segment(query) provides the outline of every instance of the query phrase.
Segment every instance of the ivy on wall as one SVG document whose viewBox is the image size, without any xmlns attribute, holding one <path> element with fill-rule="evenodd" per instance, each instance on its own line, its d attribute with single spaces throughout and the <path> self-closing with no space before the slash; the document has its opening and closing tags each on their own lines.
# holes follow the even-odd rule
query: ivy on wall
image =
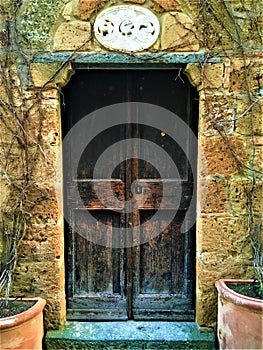
<svg viewBox="0 0 263 350">
<path fill-rule="evenodd" d="M 263 282 L 263 268 L 262 208 L 260 204 L 260 191 L 263 181 L 260 160 L 259 142 L 262 137 L 263 82 L 262 63 L 262 3 L 257 0 L 212 0 L 194 1 L 180 0 L 171 12 L 182 11 L 192 19 L 197 39 L 204 58 L 197 63 L 190 64 L 186 69 L 190 78 L 200 91 L 201 116 L 200 131 L 200 142 L 210 147 L 206 154 L 212 185 L 226 192 L 220 213 L 226 210 L 233 216 L 247 221 L 247 232 L 251 243 L 255 272 L 254 277 Z M 52 42 L 55 30 L 65 20 L 61 18 L 62 10 L 72 2 L 60 0 L 26 0 L 22 1 L 4 0 L 0 7 L 0 149 L 1 201 L 0 227 L 3 237 L 0 249 L 3 253 L 2 274 L 0 280 L 0 289 L 6 287 L 6 294 L 9 293 L 21 241 L 34 230 L 34 224 L 41 220 L 38 214 L 39 209 L 43 202 L 48 201 L 48 192 L 39 185 L 54 177 L 54 170 L 50 162 L 50 155 L 43 126 L 47 115 L 43 105 L 46 89 L 61 71 L 77 57 L 79 51 L 96 49 L 105 52 L 97 46 L 91 34 L 87 39 L 91 45 L 86 47 L 86 41 L 71 52 L 53 69 L 45 83 L 41 88 L 35 86 L 32 77 L 31 63 L 36 53 L 43 52 L 52 52 Z M 168 11 L 164 0 L 148 0 L 141 5 L 154 9 L 162 22 Z M 158 61 L 160 63 L 166 54 L 174 52 L 175 43 L 166 50 L 158 51 Z M 127 2 L 119 1 L 95 1 L 99 8 Z M 93 24 L 95 12 L 83 21 Z M 220 58 L 220 64 L 210 64 L 210 58 Z M 251 261 L 247 262 L 244 269 L 240 266 L 241 276 Z M 206 213 L 213 213 L 213 209 L 208 206 Z M 200 56 L 197 52 L 193 54 L 198 62 Z M 150 60 L 150 54 L 144 60 L 145 65 Z M 217 160 L 212 153 L 211 149 L 216 150 Z M 189 30 L 189 21 L 183 28 Z M 42 74 L 35 69 L 35 76 Z M 131 53 L 126 57 L 137 57 Z M 46 169 L 42 174 L 39 168 Z M 228 270 L 223 270 L 222 274 L 226 274 Z M 77 4 L 73 1 L 72 9 Z M 247 275 L 252 275 L 250 269 Z"/>
</svg>

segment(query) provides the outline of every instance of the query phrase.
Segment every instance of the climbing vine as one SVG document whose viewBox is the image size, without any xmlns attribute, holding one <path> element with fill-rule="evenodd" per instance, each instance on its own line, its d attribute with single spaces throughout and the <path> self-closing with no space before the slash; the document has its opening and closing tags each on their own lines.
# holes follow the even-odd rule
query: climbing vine
<svg viewBox="0 0 263 350">
<path fill-rule="evenodd" d="M 252 249 L 255 277 L 260 283 L 263 294 L 263 256 L 262 213 L 258 212 L 257 206 L 259 187 L 262 183 L 262 172 L 257 161 L 257 140 L 260 120 L 254 116 L 259 115 L 262 108 L 263 96 L 262 56 L 259 51 L 262 46 L 262 34 L 260 26 L 260 18 L 262 14 L 259 1 L 255 0 L 207 0 L 191 1 L 181 0 L 182 5 L 193 19 L 200 45 L 207 51 L 207 57 L 221 57 L 225 74 L 223 87 L 213 86 L 208 70 L 212 68 L 209 62 L 199 62 L 200 83 L 204 84 L 201 95 L 206 126 L 203 135 L 219 135 L 231 156 L 233 165 L 236 169 L 231 178 L 226 176 L 227 187 L 234 178 L 241 179 L 245 194 L 244 203 L 247 211 L 240 216 L 247 219 L 248 233 Z M 55 5 L 62 2 L 46 1 L 43 9 L 46 16 L 37 29 L 36 36 L 32 39 L 34 33 L 29 31 L 31 21 L 36 21 L 33 10 L 18 24 L 22 2 L 9 0 L 0 5 L 0 17 L 5 19 L 1 22 L 0 33 L 0 43 L 1 47 L 0 58 L 0 151 L 0 174 L 2 178 L 1 196 L 0 228 L 2 235 L 2 262 L 0 280 L 0 291 L 5 289 L 5 295 L 9 295 L 20 247 L 26 235 L 30 235 L 30 228 L 38 217 L 38 208 L 47 198 L 47 194 L 39 185 L 54 176 L 54 169 L 50 166 L 48 150 L 43 139 L 43 127 L 45 112 L 43 105 L 45 87 L 37 89 L 32 83 L 29 66 L 35 51 L 31 46 L 36 42 L 43 44 L 49 35 L 48 19 L 54 21 L 59 12 L 54 13 Z M 63 68 L 75 58 L 76 52 L 72 52 L 71 56 L 62 64 L 46 83 L 47 86 Z M 239 135 L 250 153 L 245 155 L 240 149 L 241 144 L 236 142 Z M 241 128 L 242 124 L 246 125 L 247 134 L 243 136 Z M 80 51 L 85 47 L 85 43 L 75 51 Z M 31 4 L 37 7 L 39 0 Z M 233 209 L 233 215 L 239 216 Z M 162 52 L 158 59 L 162 60 Z"/>
<path fill-rule="evenodd" d="M 46 200 L 46 196 L 42 191 L 38 184 L 45 181 L 47 176 L 52 176 L 52 172 L 39 177 L 39 167 L 48 167 L 48 156 L 43 146 L 42 130 L 44 117 L 44 113 L 41 101 L 43 96 L 41 91 L 34 89 L 26 91 L 23 83 L 30 80 L 28 65 L 28 56 L 19 42 L 19 36 L 17 30 L 16 15 L 19 9 L 19 2 L 9 2 L 9 7 L 0 7 L 0 16 L 5 16 L 6 20 L 5 25 L 2 29 L 0 38 L 2 49 L 2 53 L 0 57 L 0 142 L 0 173 L 2 178 L 1 189 L 1 202 L 0 225 L 2 248 L 2 260 L 0 280 L 0 292 L 5 289 L 5 296 L 9 296 L 13 274 L 15 270 L 20 248 L 29 228 L 33 223 L 40 203 Z M 9 20 L 10 13 L 14 16 L 14 21 Z"/>
<path fill-rule="evenodd" d="M 221 100 L 224 105 L 214 110 L 215 105 L 212 101 L 210 90 L 204 89 L 204 100 L 208 130 L 209 126 L 221 137 L 232 157 L 233 162 L 236 166 L 236 172 L 232 179 L 241 179 L 245 194 L 244 203 L 246 207 L 246 213 L 241 215 L 233 210 L 233 215 L 247 218 L 248 233 L 252 251 L 255 277 L 260 283 L 259 294 L 263 297 L 263 255 L 262 214 L 257 210 L 260 199 L 260 189 L 262 185 L 263 173 L 256 155 L 257 143 L 257 137 L 263 131 L 259 129 L 262 124 L 261 116 L 262 115 L 263 89 L 262 58 L 261 52 L 263 35 L 259 20 L 262 13 L 262 9 L 257 1 L 251 0 L 242 0 L 238 2 L 225 0 L 217 1 L 211 1 L 205 0 L 200 7 L 198 21 L 201 25 L 203 35 L 202 39 L 205 46 L 210 48 L 214 55 L 219 55 L 224 58 L 225 70 L 225 85 L 221 90 Z M 249 151 L 249 155 L 245 157 L 244 152 L 240 152 L 240 144 L 236 145 L 236 139 L 241 136 Z M 209 79 L 206 75 L 206 65 L 201 64 L 200 68 L 202 77 Z M 246 125 L 247 135 L 242 135 L 240 128 L 241 124 Z M 215 31 L 219 33 L 217 43 L 210 38 L 216 38 Z M 254 52 L 254 59 L 252 59 L 252 52 Z"/>
</svg>

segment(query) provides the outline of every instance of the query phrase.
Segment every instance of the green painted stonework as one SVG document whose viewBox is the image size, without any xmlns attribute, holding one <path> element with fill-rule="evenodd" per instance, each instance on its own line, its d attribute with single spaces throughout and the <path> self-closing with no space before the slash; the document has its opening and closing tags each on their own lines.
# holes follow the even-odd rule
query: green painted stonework
<svg viewBox="0 0 263 350">
<path fill-rule="evenodd" d="M 134 64 L 140 64 L 140 66 L 143 64 L 149 66 L 149 64 L 158 64 L 159 67 L 161 63 L 162 64 L 170 65 L 179 64 L 198 63 L 202 62 L 217 63 L 221 62 L 221 57 L 207 57 L 207 53 L 203 52 L 195 53 L 165 53 L 157 54 L 151 53 L 139 54 L 135 55 L 111 53 L 107 54 L 101 53 L 81 53 L 61 52 L 59 53 L 47 53 L 39 54 L 35 55 L 34 60 L 35 63 L 47 63 L 62 62 L 71 61 L 77 64 L 92 64 L 96 65 L 103 64 L 103 67 L 110 65 L 123 64 L 131 65 Z"/>
</svg>

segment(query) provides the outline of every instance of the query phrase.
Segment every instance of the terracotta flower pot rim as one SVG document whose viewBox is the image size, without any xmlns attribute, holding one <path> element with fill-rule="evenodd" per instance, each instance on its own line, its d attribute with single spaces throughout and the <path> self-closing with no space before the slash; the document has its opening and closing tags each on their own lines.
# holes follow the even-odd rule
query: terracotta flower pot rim
<svg viewBox="0 0 263 350">
<path fill-rule="evenodd" d="M 254 280 L 231 279 L 221 279 L 215 282 L 215 284 L 218 291 L 225 299 L 230 301 L 235 304 L 238 305 L 252 309 L 256 311 L 263 312 L 263 300 L 258 299 L 246 296 L 238 293 L 234 291 L 227 286 L 227 283 L 236 283 L 249 284 L 254 282 Z"/>
<path fill-rule="evenodd" d="M 4 329 L 19 325 L 22 323 L 27 321 L 31 319 L 41 312 L 42 312 L 45 306 L 46 302 L 45 300 L 39 297 L 35 297 L 37 298 L 23 298 L 18 300 L 29 302 L 35 302 L 35 304 L 30 308 L 16 315 L 2 318 L 0 318 L 0 329 Z M 10 298 L 7 300 L 16 300 L 16 298 Z M 3 300 L 3 298 L 0 298 L 1 299 Z"/>
</svg>

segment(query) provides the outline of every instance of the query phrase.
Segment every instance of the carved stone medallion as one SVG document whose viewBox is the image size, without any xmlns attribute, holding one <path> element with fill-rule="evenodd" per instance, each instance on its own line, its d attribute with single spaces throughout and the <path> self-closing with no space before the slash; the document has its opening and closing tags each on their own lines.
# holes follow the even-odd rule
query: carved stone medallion
<svg viewBox="0 0 263 350">
<path fill-rule="evenodd" d="M 121 5 L 119 6 L 113 6 L 102 11 L 97 17 L 94 24 L 94 31 L 97 41 L 105 47 L 111 50 L 115 50 L 125 52 L 132 52 L 141 51 L 148 48 L 154 44 L 158 37 L 160 29 L 159 21 L 155 15 L 148 9 L 134 5 Z"/>
</svg>

